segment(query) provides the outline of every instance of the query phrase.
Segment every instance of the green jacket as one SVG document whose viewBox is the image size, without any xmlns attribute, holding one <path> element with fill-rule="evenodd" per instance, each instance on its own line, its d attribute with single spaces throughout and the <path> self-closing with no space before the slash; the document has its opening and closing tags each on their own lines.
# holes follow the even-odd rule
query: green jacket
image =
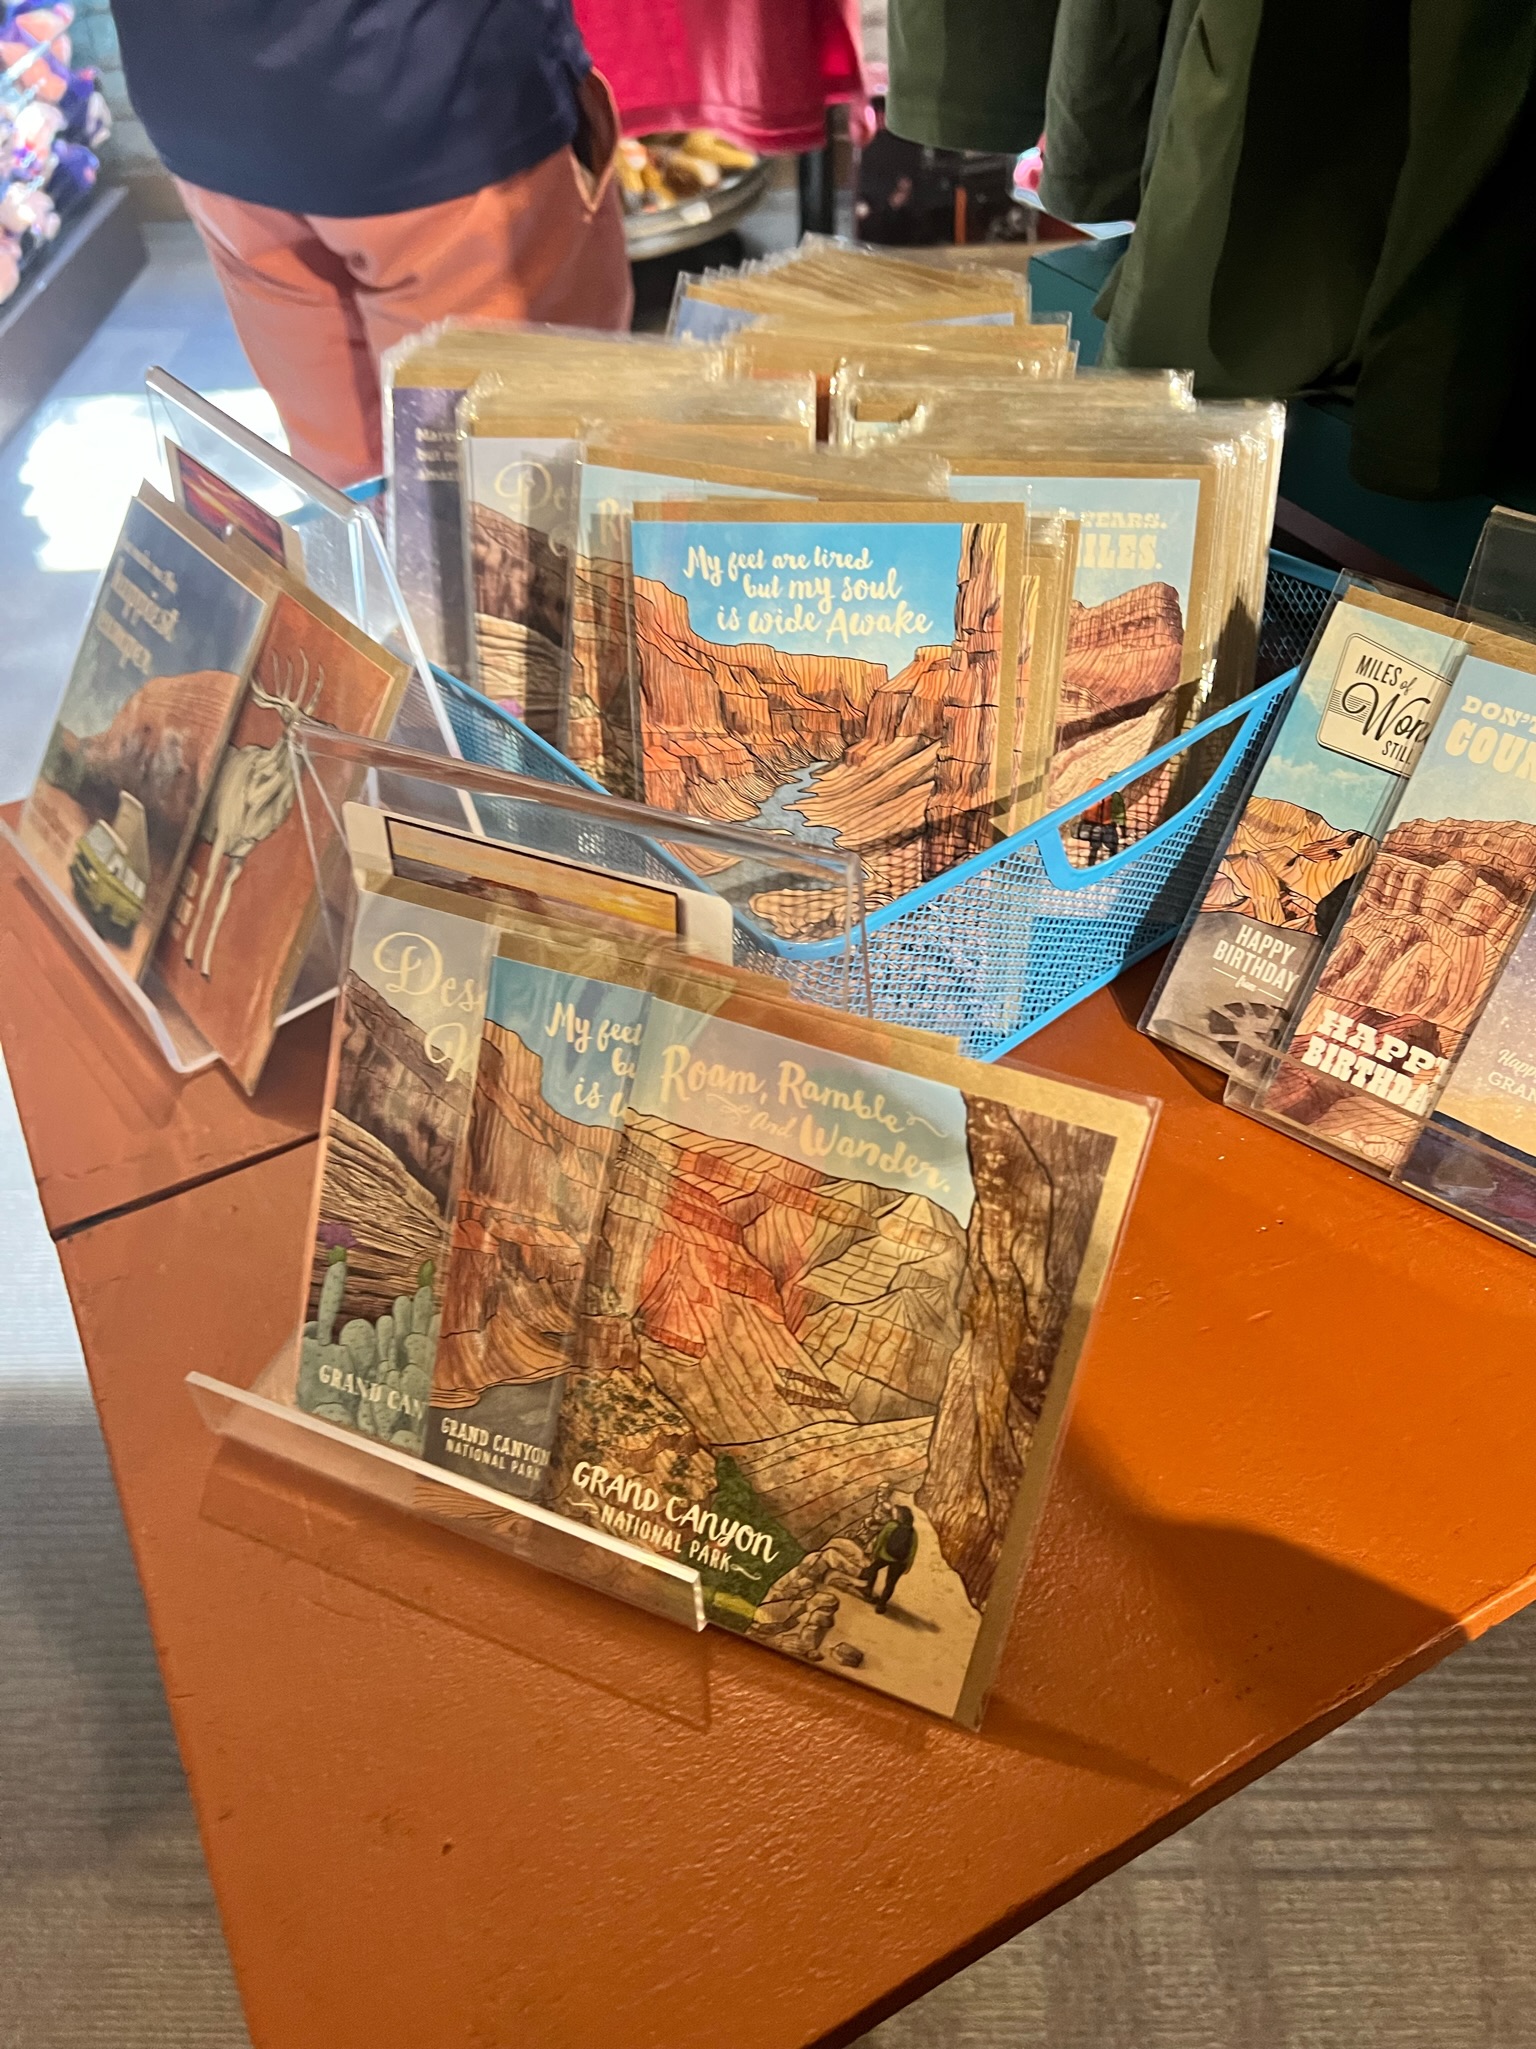
<svg viewBox="0 0 1536 2049">
<path fill-rule="evenodd" d="M 1407 497 L 1456 496 L 1496 488 L 1530 454 L 1536 265 L 1536 9 L 1529 0 L 1408 0 L 1393 9 L 1357 0 L 1202 0 L 1182 53 L 1132 245 L 1108 291 L 1106 361 L 1194 368 L 1199 391 L 1210 396 L 1283 396 L 1326 388 L 1354 393 L 1351 471 L 1367 487 Z"/>
<path fill-rule="evenodd" d="M 925 142 L 962 147 L 1027 147 L 1046 126 L 1045 203 L 1075 219 L 1137 216 L 1136 235 L 1099 308 L 1108 315 L 1106 362 L 1193 369 L 1202 395 L 1271 397 L 1330 390 L 1354 397 L 1351 470 L 1366 487 L 1413 498 L 1489 493 L 1536 467 L 1536 3 L 1524 0 L 1138 0 L 892 0 L 890 125 Z"/>
<path fill-rule="evenodd" d="M 898 134 L 934 147 L 1001 152 L 1024 150 L 1037 142 L 1044 122 L 1046 89 L 1058 0 L 889 0 L 887 125 Z"/>
<path fill-rule="evenodd" d="M 1171 53 L 1187 27 L 1197 0 L 889 0 L 890 84 L 886 116 L 892 130 L 933 147 L 1021 151 L 1049 137 L 1041 201 L 1067 220 L 1099 221 L 1134 217 L 1160 111 L 1171 83 Z"/>
</svg>

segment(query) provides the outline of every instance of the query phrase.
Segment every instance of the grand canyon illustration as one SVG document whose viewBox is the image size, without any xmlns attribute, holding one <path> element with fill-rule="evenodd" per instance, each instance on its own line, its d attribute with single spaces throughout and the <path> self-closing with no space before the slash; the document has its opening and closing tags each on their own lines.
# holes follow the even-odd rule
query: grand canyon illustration
<svg viewBox="0 0 1536 2049">
<path fill-rule="evenodd" d="M 450 1080 L 427 1052 L 424 1031 L 353 970 L 342 985 L 343 1026 L 333 1103 L 328 1121 L 317 1242 L 295 1395 L 300 1408 L 413 1453 L 422 1447 L 432 1371 L 440 1334 L 441 1275 L 448 1241 L 457 1156 L 473 1096 L 468 1074 Z"/>
<path fill-rule="evenodd" d="M 549 739 L 558 739 L 558 720 L 569 626 L 571 565 L 567 557 L 538 529 L 479 503 L 469 505 L 471 574 L 473 579 L 477 676 L 480 688 Z"/>
<path fill-rule="evenodd" d="M 1536 893 L 1536 827 L 1507 821 L 1415 819 L 1391 828 L 1355 899 L 1266 1099 L 1266 1107 L 1387 1168 L 1399 1163 L 1448 1068 L 1475 1022 Z"/>
<path fill-rule="evenodd" d="M 1055 751 L 1048 780 L 1048 807 L 1053 809 L 1088 791 L 1173 737 L 1179 729 L 1184 627 L 1178 592 L 1165 582 L 1142 585 L 1092 606 L 1072 601 L 1057 718 Z M 1165 796 L 1170 777 L 1165 777 L 1160 795 Z"/>
<path fill-rule="evenodd" d="M 151 678 L 131 694 L 101 730 L 78 735 L 62 723 L 55 728 L 27 812 L 27 834 L 59 876 L 67 875 L 76 848 L 98 820 L 111 827 L 126 797 L 141 807 L 149 871 L 139 879 L 146 909 L 142 921 L 122 935 L 104 920 L 97 927 L 123 948 L 129 972 L 137 973 L 154 938 L 183 847 L 214 771 L 238 679 L 226 672 L 204 671 Z"/>
<path fill-rule="evenodd" d="M 144 807 L 150 855 L 157 866 L 175 858 L 220 749 L 235 678 L 219 671 L 150 678 L 128 698 L 103 730 L 79 737 L 61 725 L 55 729 L 43 767 L 39 797 L 63 823 L 60 830 L 72 838 L 97 819 L 112 819 L 122 793 L 134 795 Z"/>
<path fill-rule="evenodd" d="M 954 1709 L 1055 1360 L 1114 1144 L 1110 1138 L 986 1099 L 965 1099 L 966 1128 L 976 1201 L 968 1229 L 930 1198 L 821 1172 L 751 1144 L 722 1140 L 629 1108 L 617 1129 L 593 1128 L 561 1115 L 543 1099 L 540 1060 L 511 1029 L 487 1022 L 433 1401 L 452 1408 L 506 1383 L 561 1380 L 561 1405 L 544 1498 L 563 1514 L 676 1556 L 691 1531 L 712 1619 L 771 1647 L 945 1712 Z M 881 1533 L 911 1517 L 914 1559 L 884 1610 L 868 1598 Z M 668 1514 L 646 1515 L 647 1500 L 671 1503 Z"/>
<path fill-rule="evenodd" d="M 841 655 L 788 654 L 765 644 L 718 646 L 693 631 L 686 599 L 657 581 L 634 579 L 634 625 L 641 670 L 644 791 L 647 802 L 712 820 L 754 824 L 860 854 L 869 905 L 891 901 L 991 841 L 998 744 L 1002 527 L 968 522 L 963 531 L 952 641 L 922 649 L 893 677 L 884 664 Z M 813 939 L 834 928 L 837 913 L 815 893 L 774 892 L 752 900 L 752 910 L 782 936 Z"/>
<path fill-rule="evenodd" d="M 713 819 L 754 823 L 860 854 L 869 906 L 891 901 L 979 850 L 994 839 L 998 713 L 998 539 L 983 525 L 967 526 L 951 643 L 923 648 L 894 676 L 881 664 L 840 656 L 786 654 L 766 645 L 718 646 L 693 631 L 684 598 L 658 583 L 636 579 L 634 621 L 641 668 L 645 794 L 650 802 Z M 1177 592 L 1153 583 L 1094 606 L 1073 605 L 1047 803 L 1063 804 L 1135 760 L 1178 730 L 1183 629 Z M 815 893 L 778 892 L 753 899 L 751 909 L 782 936 L 807 939 L 836 928 Z M 1155 820 L 1168 791 L 1166 775 L 1137 815 L 1142 831 Z"/>
<path fill-rule="evenodd" d="M 1252 797 L 1246 805 L 1200 907 L 1204 911 L 1232 912 L 1269 926 L 1326 938 L 1351 881 L 1370 860 L 1376 842 L 1364 831 L 1335 829 L 1321 814 L 1280 798 Z"/>
</svg>

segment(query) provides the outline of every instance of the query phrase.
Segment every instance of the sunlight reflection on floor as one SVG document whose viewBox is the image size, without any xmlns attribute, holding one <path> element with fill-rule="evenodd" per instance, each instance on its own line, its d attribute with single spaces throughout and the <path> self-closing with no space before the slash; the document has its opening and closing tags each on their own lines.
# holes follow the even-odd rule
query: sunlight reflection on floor
<svg viewBox="0 0 1536 2049">
<path fill-rule="evenodd" d="M 122 521 L 124 506 L 146 476 L 163 484 L 163 471 L 144 395 L 112 393 L 53 401 L 40 410 L 31 429 L 18 476 L 26 492 L 21 512 L 39 528 L 40 540 L 32 555 L 37 567 L 48 572 L 100 572 L 105 568 Z M 263 388 L 252 387 L 207 393 L 211 403 L 280 447 L 285 446 L 275 407 Z"/>
</svg>

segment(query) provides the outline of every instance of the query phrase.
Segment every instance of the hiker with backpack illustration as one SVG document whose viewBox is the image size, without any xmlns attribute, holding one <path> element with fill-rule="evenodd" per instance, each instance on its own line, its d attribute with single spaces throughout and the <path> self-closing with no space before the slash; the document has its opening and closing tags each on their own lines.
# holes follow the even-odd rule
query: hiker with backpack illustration
<svg viewBox="0 0 1536 2049">
<path fill-rule="evenodd" d="M 903 1504 L 896 1506 L 893 1519 L 884 1524 L 876 1541 L 870 1563 L 862 1575 L 866 1598 L 872 1601 L 877 1613 L 885 1613 L 898 1583 L 914 1562 L 918 1540 L 912 1508 Z M 885 1577 L 884 1591 L 877 1596 L 875 1590 L 876 1583 L 883 1571 Z"/>
</svg>

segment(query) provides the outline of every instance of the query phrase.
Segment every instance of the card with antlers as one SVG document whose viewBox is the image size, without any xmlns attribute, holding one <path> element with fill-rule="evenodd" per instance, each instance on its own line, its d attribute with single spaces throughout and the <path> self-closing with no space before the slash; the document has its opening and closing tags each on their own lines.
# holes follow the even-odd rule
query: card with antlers
<svg viewBox="0 0 1536 2049">
<path fill-rule="evenodd" d="M 140 980 L 169 909 L 268 614 L 271 564 L 256 571 L 146 484 L 130 505 L 86 628 L 33 791 L 23 811 L 19 834 L 36 868 L 105 942 L 126 979 Z"/>
<path fill-rule="evenodd" d="M 366 738 L 387 733 L 407 680 L 408 668 L 308 592 L 284 578 L 253 665 L 250 682 L 205 807 L 196 843 L 183 871 L 179 894 L 156 951 L 155 968 L 164 987 L 248 1092 L 254 1090 L 315 929 L 325 871 L 338 856 L 341 805 L 351 793 L 342 770 L 310 761 L 299 737 L 300 721 L 311 720 Z"/>
</svg>

